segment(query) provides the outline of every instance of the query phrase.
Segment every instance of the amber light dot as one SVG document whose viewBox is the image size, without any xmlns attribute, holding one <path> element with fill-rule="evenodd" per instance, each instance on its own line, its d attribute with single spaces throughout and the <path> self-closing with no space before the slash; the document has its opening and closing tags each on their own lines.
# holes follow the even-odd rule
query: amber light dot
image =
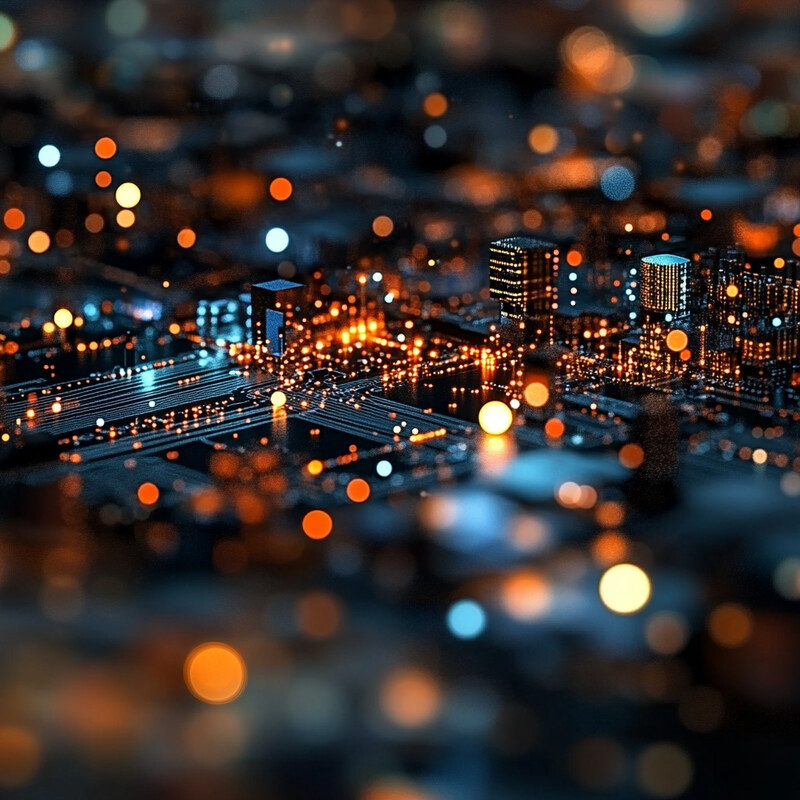
<svg viewBox="0 0 800 800">
<path fill-rule="evenodd" d="M 331 533 L 333 526 L 333 522 L 331 516 L 323 510 L 315 509 L 307 513 L 304 517 L 302 523 L 302 527 L 304 532 L 309 538 L 317 540 L 326 538 Z"/>
<path fill-rule="evenodd" d="M 733 284 L 731 284 L 726 287 L 726 293 L 728 297 L 733 298 L 737 297 L 739 293 L 739 290 L 737 286 Z"/>
<path fill-rule="evenodd" d="M 18 230 L 25 224 L 26 218 L 24 213 L 19 208 L 9 208 L 5 213 L 3 219 L 6 227 L 11 230 Z"/>
<path fill-rule="evenodd" d="M 210 642 L 198 646 L 187 655 L 184 667 L 184 678 L 187 686 L 194 696 L 204 702 L 211 704 L 223 704 L 231 702 L 243 692 L 247 682 L 247 669 L 243 658 L 235 649 L 226 644 L 217 642 Z"/>
<path fill-rule="evenodd" d="M 688 344 L 688 336 L 683 330 L 677 329 L 673 329 L 667 334 L 666 341 L 667 347 L 672 351 L 678 353 L 685 349 Z"/>
<path fill-rule="evenodd" d="M 31 251 L 40 255 L 49 249 L 51 242 L 50 237 L 46 232 L 39 230 L 32 232 L 28 238 L 28 246 Z"/>
<path fill-rule="evenodd" d="M 196 243 L 196 234 L 191 228 L 182 228 L 177 235 L 177 242 L 179 246 L 185 249 L 191 248 Z"/>
<path fill-rule="evenodd" d="M 153 505 L 158 501 L 160 493 L 158 487 L 151 482 L 145 482 L 139 486 L 137 493 L 137 497 L 140 503 L 144 505 Z"/>
<path fill-rule="evenodd" d="M 583 261 L 583 257 L 580 251 L 576 250 L 570 250 L 567 254 L 566 259 L 569 266 L 576 267 L 581 265 Z"/>
<path fill-rule="evenodd" d="M 538 408 L 544 406 L 547 402 L 549 398 L 549 389 L 543 382 L 535 381 L 526 386 L 524 392 L 524 397 L 527 403 L 532 406 Z"/>
<path fill-rule="evenodd" d="M 545 435 L 550 439 L 559 439 L 565 434 L 565 426 L 562 420 L 554 417 L 545 422 L 544 429 Z"/>
<path fill-rule="evenodd" d="M 719 645 L 730 648 L 740 647 L 752 636 L 753 624 L 752 614 L 743 606 L 737 603 L 724 603 L 714 608 L 709 617 L 708 624 L 709 633 L 714 641 Z"/>
<path fill-rule="evenodd" d="M 446 97 L 440 92 L 434 92 L 427 95 L 423 102 L 423 109 L 426 114 L 431 117 L 441 117 L 448 111 L 448 102 Z"/>
<path fill-rule="evenodd" d="M 361 478 L 353 478 L 348 484 L 346 491 L 348 498 L 353 502 L 360 503 L 366 501 L 370 495 L 370 487 L 367 481 Z"/>
<path fill-rule="evenodd" d="M 272 198 L 277 201 L 285 201 L 289 199 L 293 192 L 293 186 L 290 180 L 284 177 L 277 177 L 270 182 L 269 191 Z"/>
<path fill-rule="evenodd" d="M 547 154 L 553 152 L 558 145 L 559 139 L 558 133 L 554 127 L 548 124 L 541 124 L 533 127 L 528 134 L 528 142 L 530 149 L 539 154 Z"/>
<path fill-rule="evenodd" d="M 323 470 L 324 466 L 322 460 L 314 459 L 307 464 L 307 470 L 310 475 L 315 476 L 319 475 Z"/>
<path fill-rule="evenodd" d="M 651 583 L 646 573 L 640 568 L 632 564 L 624 563 L 610 567 L 603 575 L 599 583 L 598 592 L 603 603 L 610 610 L 619 614 L 632 614 L 643 608 L 650 599 L 651 591 Z"/>
<path fill-rule="evenodd" d="M 110 159 L 117 153 L 117 146 L 114 140 L 109 137 L 102 137 L 96 141 L 94 149 L 97 156 L 102 159 Z"/>
<path fill-rule="evenodd" d="M 388 237 L 394 231 L 394 223 L 392 219 L 385 215 L 380 215 L 373 220 L 372 229 L 375 235 L 381 237 Z"/>
<path fill-rule="evenodd" d="M 705 221 L 707 221 L 711 220 L 713 215 L 711 210 L 709 209 L 703 209 L 700 214 L 701 218 Z"/>
<path fill-rule="evenodd" d="M 91 233 L 98 233 L 104 228 L 104 218 L 98 213 L 90 213 L 85 220 L 85 228 Z"/>
<path fill-rule="evenodd" d="M 411 667 L 402 667 L 387 677 L 381 689 L 380 702 L 383 712 L 394 724 L 406 728 L 418 728 L 430 723 L 439 713 L 442 703 L 442 692 L 438 681 L 427 671 Z"/>
<path fill-rule="evenodd" d="M 116 216 L 116 221 L 119 226 L 123 228 L 130 228 L 135 222 L 135 216 L 134 212 L 128 209 L 121 209 Z"/>
<path fill-rule="evenodd" d="M 628 469 L 637 469 L 644 462 L 644 451 L 640 445 L 633 443 L 627 443 L 619 450 L 619 459 L 621 464 Z"/>
<path fill-rule="evenodd" d="M 480 426 L 487 434 L 494 435 L 499 435 L 505 433 L 511 426 L 513 422 L 513 414 L 510 408 L 502 401 L 489 401 L 480 409 L 479 416 L 479 422 Z"/>
<path fill-rule="evenodd" d="M 106 188 L 110 185 L 112 181 L 112 177 L 110 173 L 106 170 L 98 171 L 95 177 L 95 182 L 98 187 L 102 188 Z"/>
</svg>

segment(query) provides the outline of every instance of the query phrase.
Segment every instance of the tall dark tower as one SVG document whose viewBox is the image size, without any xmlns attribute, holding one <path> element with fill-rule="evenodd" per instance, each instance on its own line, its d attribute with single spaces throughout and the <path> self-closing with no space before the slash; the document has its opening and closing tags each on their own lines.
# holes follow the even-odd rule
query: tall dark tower
<svg viewBox="0 0 800 800">
<path fill-rule="evenodd" d="M 553 313 L 558 307 L 557 285 L 559 262 L 559 251 L 556 245 L 526 236 L 516 236 L 495 241 L 490 244 L 489 273 L 490 296 L 500 302 L 501 321 L 522 323 L 543 338 L 551 342 L 553 331 Z"/>
<path fill-rule="evenodd" d="M 294 312 L 301 304 L 303 299 L 303 284 L 278 279 L 251 286 L 251 334 L 253 344 L 259 345 L 273 355 L 282 356 L 284 352 L 287 316 Z"/>
</svg>

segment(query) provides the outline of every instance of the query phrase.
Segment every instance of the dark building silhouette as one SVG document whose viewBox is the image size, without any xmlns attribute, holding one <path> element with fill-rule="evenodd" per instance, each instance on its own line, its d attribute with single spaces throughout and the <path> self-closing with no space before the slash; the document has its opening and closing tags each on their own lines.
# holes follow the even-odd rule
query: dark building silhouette
<svg viewBox="0 0 800 800">
<path fill-rule="evenodd" d="M 294 313 L 303 303 L 304 288 L 302 284 L 280 279 L 253 285 L 251 291 L 251 329 L 252 343 L 263 348 L 273 355 L 278 356 L 284 355 L 286 326 L 287 317 Z"/>
</svg>

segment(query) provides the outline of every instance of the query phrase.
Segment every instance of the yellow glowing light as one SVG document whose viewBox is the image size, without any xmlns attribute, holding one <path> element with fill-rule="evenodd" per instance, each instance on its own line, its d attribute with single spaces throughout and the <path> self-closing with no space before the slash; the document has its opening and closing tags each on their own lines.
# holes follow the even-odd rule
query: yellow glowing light
<svg viewBox="0 0 800 800">
<path fill-rule="evenodd" d="M 133 208 L 141 201 L 141 191 L 137 185 L 131 182 L 125 182 L 118 187 L 115 194 L 116 201 L 121 206 L 128 209 Z"/>
<path fill-rule="evenodd" d="M 331 516 L 323 510 L 315 509 L 307 513 L 302 520 L 302 528 L 305 535 L 312 539 L 317 540 L 326 538 L 332 532 L 333 522 Z"/>
<path fill-rule="evenodd" d="M 552 152 L 558 147 L 559 137 L 557 130 L 552 125 L 546 124 L 540 124 L 533 127 L 528 134 L 528 143 L 530 148 L 535 152 L 539 154 L 547 154 Z"/>
<path fill-rule="evenodd" d="M 179 334 L 181 329 L 179 324 L 174 322 L 169 325 L 169 330 L 170 334 L 175 335 Z"/>
<path fill-rule="evenodd" d="M 320 475 L 324 468 L 323 461 L 316 459 L 314 459 L 307 464 L 307 470 L 310 475 L 315 476 Z"/>
<path fill-rule="evenodd" d="M 780 257 L 776 257 L 773 262 L 775 268 L 780 269 L 784 268 L 786 263 L 784 258 Z"/>
<path fill-rule="evenodd" d="M 35 253 L 40 254 L 46 252 L 50 246 L 50 237 L 45 231 L 37 230 L 32 232 L 28 238 L 28 245 L 30 250 Z"/>
<path fill-rule="evenodd" d="M 45 334 L 51 334 L 55 331 L 56 327 L 54 323 L 50 321 L 48 321 L 43 324 L 42 329 Z"/>
<path fill-rule="evenodd" d="M 543 382 L 534 381 L 526 386 L 524 392 L 524 397 L 527 403 L 532 406 L 538 408 L 544 406 L 547 402 L 549 398 L 549 389 Z"/>
<path fill-rule="evenodd" d="M 647 603 L 651 594 L 651 583 L 646 573 L 640 568 L 632 564 L 625 563 L 612 566 L 605 572 L 601 578 L 598 589 L 600 597 L 605 606 L 617 614 L 632 614 L 643 608 Z"/>
<path fill-rule="evenodd" d="M 56 326 L 62 329 L 68 328 L 73 322 L 73 315 L 69 309 L 63 308 L 59 308 L 54 314 L 53 320 Z"/>
<path fill-rule="evenodd" d="M 667 334 L 666 341 L 667 347 L 672 351 L 678 353 L 685 349 L 688 344 L 688 336 L 683 330 L 677 329 L 673 329 Z"/>
<path fill-rule="evenodd" d="M 58 401 L 56 401 L 52 404 L 51 409 L 53 413 L 60 413 L 62 409 L 62 404 Z"/>
<path fill-rule="evenodd" d="M 494 435 L 500 435 L 506 432 L 511 426 L 513 422 L 513 414 L 510 408 L 502 401 L 489 401 L 480 409 L 479 416 L 479 422 L 480 426 L 487 434 Z"/>
<path fill-rule="evenodd" d="M 247 684 L 247 669 L 243 658 L 235 649 L 226 644 L 215 642 L 208 642 L 197 647 L 188 654 L 184 667 L 184 677 L 187 686 L 194 696 L 204 702 L 211 704 L 222 704 L 231 702 L 241 694 Z"/>
<path fill-rule="evenodd" d="M 758 465 L 762 465 L 766 463 L 768 459 L 768 455 L 766 451 L 762 448 L 758 448 L 753 451 L 752 455 L 752 459 L 754 463 Z"/>
<path fill-rule="evenodd" d="M 739 293 L 739 290 L 737 286 L 733 284 L 731 284 L 726 287 L 726 293 L 728 297 L 733 298 L 737 297 Z"/>
<path fill-rule="evenodd" d="M 280 408 L 286 405 L 287 400 L 287 396 L 282 390 L 278 390 L 273 392 L 270 398 L 270 402 L 274 408 Z"/>
</svg>

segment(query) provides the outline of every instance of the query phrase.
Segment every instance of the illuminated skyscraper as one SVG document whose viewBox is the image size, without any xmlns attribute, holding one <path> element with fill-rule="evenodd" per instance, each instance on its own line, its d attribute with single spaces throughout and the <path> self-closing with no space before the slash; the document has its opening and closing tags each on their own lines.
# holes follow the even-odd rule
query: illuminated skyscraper
<svg viewBox="0 0 800 800">
<path fill-rule="evenodd" d="M 683 257 L 667 254 L 660 254 L 644 257 L 640 264 L 640 304 L 643 311 L 666 315 L 675 320 L 689 315 L 690 307 L 689 259 Z"/>
<path fill-rule="evenodd" d="M 547 338 L 552 337 L 552 314 L 558 308 L 557 285 L 559 258 L 559 251 L 556 245 L 527 236 L 516 236 L 495 241 L 490 244 L 489 273 L 490 296 L 500 303 L 501 320 L 525 323 L 528 328 L 530 323 Z"/>
</svg>

